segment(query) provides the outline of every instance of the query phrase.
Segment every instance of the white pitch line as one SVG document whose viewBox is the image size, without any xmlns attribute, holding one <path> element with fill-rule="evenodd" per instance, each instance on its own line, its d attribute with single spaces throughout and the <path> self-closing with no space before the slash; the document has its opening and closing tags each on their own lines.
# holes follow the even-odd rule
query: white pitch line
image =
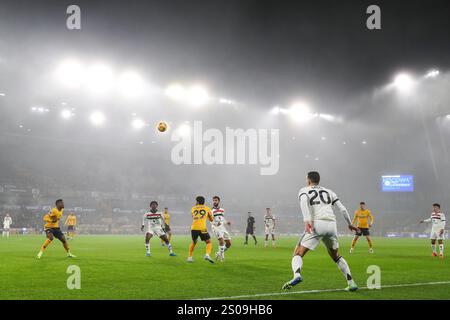
<svg viewBox="0 0 450 320">
<path fill-rule="evenodd" d="M 315 293 L 336 292 L 345 291 L 345 289 L 323 289 L 321 290 L 312 290 L 296 291 L 282 292 L 266 293 L 247 295 L 230 296 L 226 297 L 221 297 L 201 298 L 195 300 L 219 300 L 234 299 L 249 298 L 271 296 L 282 295 L 305 294 Z M 442 281 L 440 282 L 414 283 L 406 284 L 384 285 L 380 289 L 386 288 L 407 287 L 422 286 L 435 285 L 450 284 L 450 281 Z M 367 290 L 370 288 L 362 287 L 358 290 Z M 375 290 L 377 289 L 372 289 Z"/>
</svg>

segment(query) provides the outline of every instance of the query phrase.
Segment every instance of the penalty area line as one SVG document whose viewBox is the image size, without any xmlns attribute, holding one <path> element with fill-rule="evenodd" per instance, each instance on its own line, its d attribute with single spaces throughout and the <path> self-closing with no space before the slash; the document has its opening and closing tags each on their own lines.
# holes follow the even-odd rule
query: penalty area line
<svg viewBox="0 0 450 320">
<path fill-rule="evenodd" d="M 285 292 L 281 292 L 265 293 L 257 294 L 241 295 L 222 297 L 215 297 L 195 299 L 196 300 L 223 300 L 231 299 L 252 298 L 257 297 L 278 296 L 283 295 L 306 294 L 322 293 L 333 292 L 338 292 L 345 291 L 345 289 L 319 289 L 317 290 L 291 291 Z M 438 282 L 414 283 L 404 284 L 383 285 L 380 289 L 370 289 L 367 287 L 362 287 L 357 290 L 379 290 L 388 288 L 409 287 L 422 286 L 437 285 L 441 285 L 450 284 L 450 281 L 442 281 Z"/>
</svg>

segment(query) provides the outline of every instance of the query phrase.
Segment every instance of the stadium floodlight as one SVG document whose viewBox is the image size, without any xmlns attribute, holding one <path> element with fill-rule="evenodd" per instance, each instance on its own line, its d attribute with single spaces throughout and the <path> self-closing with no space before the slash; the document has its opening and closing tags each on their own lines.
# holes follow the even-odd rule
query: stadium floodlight
<svg viewBox="0 0 450 320">
<path fill-rule="evenodd" d="M 185 136 L 189 136 L 191 132 L 191 127 L 187 124 L 183 124 L 179 126 L 177 130 L 178 134 L 183 137 Z"/>
<path fill-rule="evenodd" d="M 207 89 L 199 85 L 195 85 L 191 87 L 190 87 L 188 91 L 188 102 L 190 105 L 197 106 L 201 106 L 207 103 L 209 99 L 209 95 Z"/>
<path fill-rule="evenodd" d="M 311 113 L 308 106 L 302 103 L 296 103 L 289 109 L 289 113 L 291 117 L 294 121 L 302 123 L 307 122 L 311 120 L 317 116 L 317 114 L 315 114 Z"/>
<path fill-rule="evenodd" d="M 0 93 L 0 96 L 5 97 L 7 95 L 4 93 Z"/>
<path fill-rule="evenodd" d="M 278 115 L 280 112 L 281 111 L 279 106 L 274 106 L 271 111 L 272 114 Z"/>
<path fill-rule="evenodd" d="M 64 85 L 68 87 L 75 87 L 81 85 L 85 78 L 85 69 L 81 63 L 76 60 L 69 59 L 62 62 L 57 69 L 56 72 L 57 79 Z"/>
<path fill-rule="evenodd" d="M 103 113 L 96 111 L 92 113 L 91 114 L 89 118 L 91 122 L 94 126 L 100 126 L 104 123 L 106 119 Z"/>
<path fill-rule="evenodd" d="M 363 145 L 366 145 L 367 143 L 366 139 L 365 141 L 364 139 L 362 142 Z"/>
<path fill-rule="evenodd" d="M 409 74 L 404 73 L 400 73 L 395 77 L 394 82 L 395 87 L 400 91 L 405 92 L 409 91 L 413 86 L 414 82 L 412 78 Z"/>
<path fill-rule="evenodd" d="M 447 114 L 446 116 L 447 117 L 445 118 L 450 120 L 450 114 Z"/>
<path fill-rule="evenodd" d="M 437 77 L 440 73 L 440 71 L 436 69 L 432 69 L 434 70 L 430 70 L 425 76 L 425 78 L 433 78 Z"/>
<path fill-rule="evenodd" d="M 142 95 L 144 91 L 144 81 L 142 77 L 137 73 L 133 71 L 126 71 L 119 77 L 118 82 L 118 88 L 122 95 L 127 98 L 136 98 Z"/>
<path fill-rule="evenodd" d="M 133 128 L 134 129 L 138 130 L 143 128 L 145 126 L 145 122 L 143 120 L 139 119 L 134 119 L 131 124 Z"/>
<path fill-rule="evenodd" d="M 180 84 L 176 83 L 172 83 L 174 84 L 171 84 L 166 88 L 164 93 L 165 93 L 166 96 L 175 101 L 179 102 L 185 99 L 186 95 L 186 91 L 184 87 Z"/>
<path fill-rule="evenodd" d="M 72 117 L 73 115 L 72 111 L 68 109 L 65 109 L 61 111 L 61 117 L 64 119 L 68 119 Z"/>
<path fill-rule="evenodd" d="M 94 65 L 93 65 L 88 69 L 87 78 L 88 86 L 92 93 L 97 94 L 103 94 L 107 92 L 112 86 L 113 82 L 113 73 L 112 69 L 108 65 L 99 63 Z"/>
</svg>

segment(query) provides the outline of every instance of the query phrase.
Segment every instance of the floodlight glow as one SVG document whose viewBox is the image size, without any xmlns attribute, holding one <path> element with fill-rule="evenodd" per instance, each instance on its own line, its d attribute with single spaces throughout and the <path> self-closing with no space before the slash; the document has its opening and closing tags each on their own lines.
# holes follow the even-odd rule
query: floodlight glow
<svg viewBox="0 0 450 320">
<path fill-rule="evenodd" d="M 89 118 L 91 122 L 93 125 L 98 126 L 102 125 L 105 121 L 106 120 L 104 114 L 100 112 L 93 112 L 90 116 Z"/>
<path fill-rule="evenodd" d="M 224 104 L 232 105 L 236 103 L 232 100 L 224 98 L 220 98 L 219 101 L 219 103 Z"/>
<path fill-rule="evenodd" d="M 440 73 L 440 71 L 435 69 L 431 70 L 425 75 L 425 78 L 433 78 L 437 77 Z"/>
<path fill-rule="evenodd" d="M 66 109 L 61 112 L 61 117 L 64 119 L 70 119 L 68 118 L 72 117 L 73 114 L 72 114 L 71 110 Z"/>
<path fill-rule="evenodd" d="M 145 126 L 145 122 L 143 120 L 139 119 L 134 119 L 131 124 L 133 128 L 137 130 L 141 129 Z"/>
<path fill-rule="evenodd" d="M 413 80 L 410 75 L 403 73 L 401 73 L 395 77 L 394 82 L 395 87 L 401 91 L 409 91 L 412 87 L 414 83 Z"/>
<path fill-rule="evenodd" d="M 4 93 L 0 93 L 0 96 L 4 96 L 3 97 L 7 95 Z"/>
<path fill-rule="evenodd" d="M 186 91 L 185 89 L 182 85 L 175 83 L 168 86 L 165 91 L 165 95 L 169 97 L 171 99 L 178 102 L 184 100 L 184 99 L 186 95 Z"/>
<path fill-rule="evenodd" d="M 121 75 L 118 81 L 119 90 L 124 97 L 131 98 L 135 98 L 143 94 L 144 90 L 144 81 L 140 75 L 132 71 L 127 71 Z"/>
<path fill-rule="evenodd" d="M 88 70 L 87 79 L 89 88 L 93 93 L 98 94 L 103 94 L 111 88 L 113 83 L 113 73 L 112 69 L 108 66 L 103 64 L 97 64 L 92 66 Z"/>
<path fill-rule="evenodd" d="M 201 86 L 195 85 L 190 88 L 188 92 L 188 103 L 194 106 L 200 106 L 206 104 L 209 99 L 209 95 L 207 90 Z"/>
<path fill-rule="evenodd" d="M 59 81 L 68 87 L 75 87 L 80 85 L 83 81 L 85 77 L 85 70 L 81 63 L 75 60 L 64 60 L 59 66 L 56 72 L 56 75 Z"/>
<path fill-rule="evenodd" d="M 445 116 L 447 117 L 446 118 L 450 120 L 450 114 L 449 114 Z"/>
<path fill-rule="evenodd" d="M 289 110 L 289 113 L 292 119 L 297 122 L 303 123 L 311 120 L 317 116 L 317 114 L 315 114 L 311 113 L 309 109 L 306 105 L 301 103 L 296 103 L 298 104 L 294 104 Z"/>
<path fill-rule="evenodd" d="M 319 117 L 325 120 L 332 122 L 336 120 L 336 117 L 332 115 L 326 114 L 319 114 Z"/>
</svg>

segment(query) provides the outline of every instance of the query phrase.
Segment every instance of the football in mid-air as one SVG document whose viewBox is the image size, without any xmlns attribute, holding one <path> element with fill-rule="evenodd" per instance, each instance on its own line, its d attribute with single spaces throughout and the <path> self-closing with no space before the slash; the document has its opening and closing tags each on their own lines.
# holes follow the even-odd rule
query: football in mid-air
<svg viewBox="0 0 450 320">
<path fill-rule="evenodd" d="M 160 121 L 157 126 L 158 131 L 161 132 L 165 132 L 167 130 L 168 126 L 166 122 L 162 121 Z"/>
</svg>

